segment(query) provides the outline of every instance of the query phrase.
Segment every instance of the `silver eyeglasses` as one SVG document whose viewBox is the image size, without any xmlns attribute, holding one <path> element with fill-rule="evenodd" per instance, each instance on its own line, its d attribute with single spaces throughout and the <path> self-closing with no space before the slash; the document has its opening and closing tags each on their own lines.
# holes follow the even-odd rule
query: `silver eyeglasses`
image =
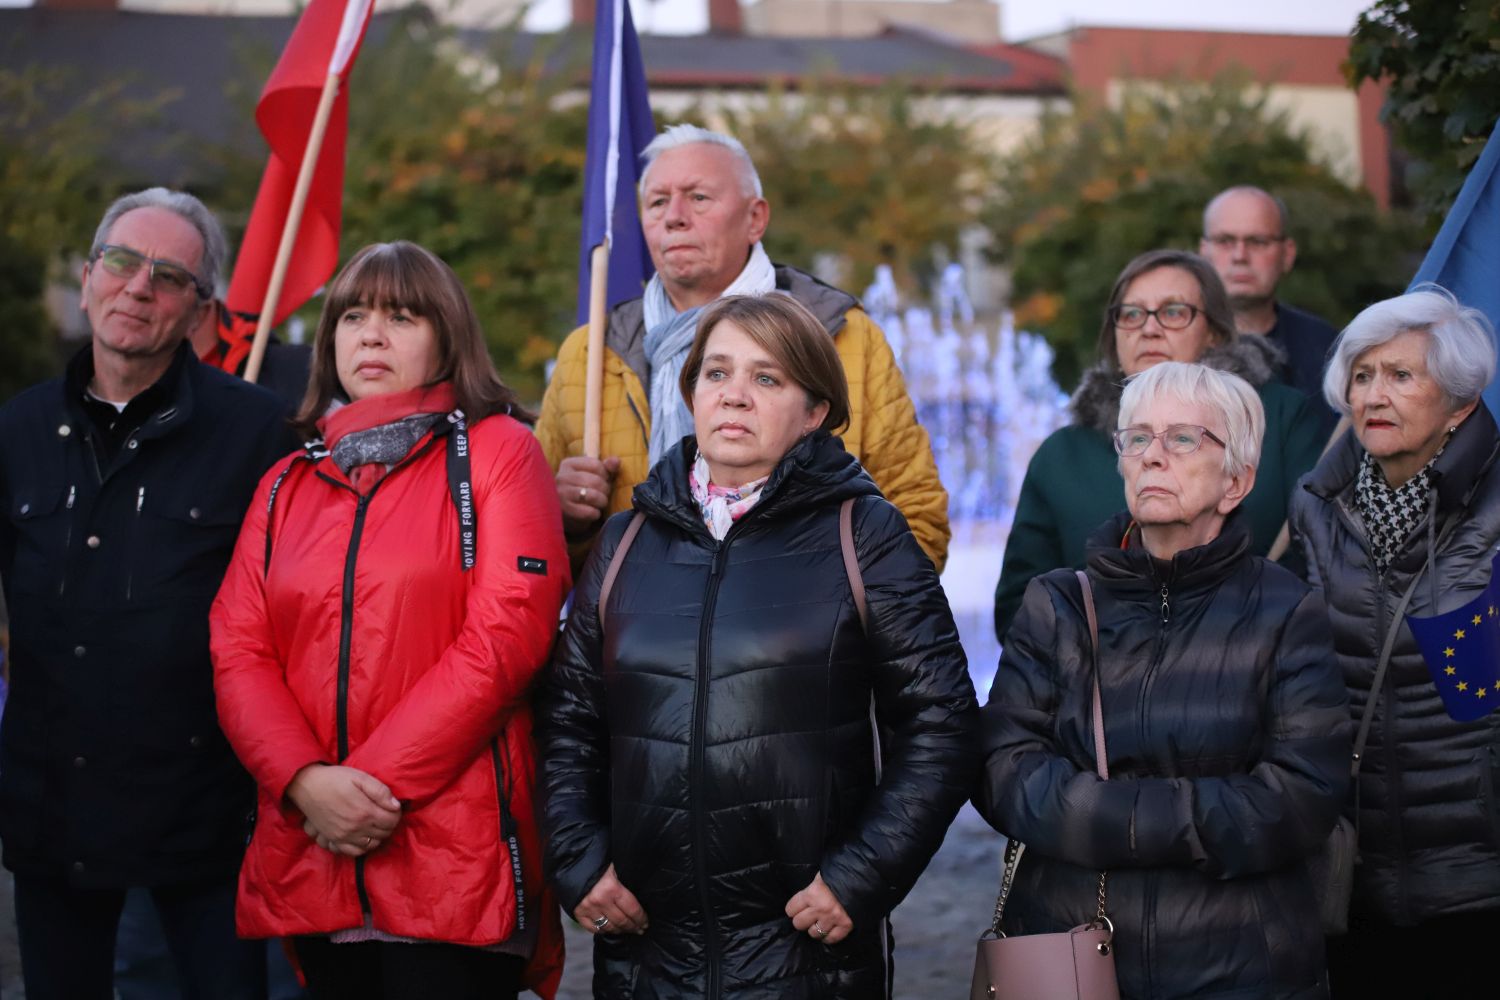
<svg viewBox="0 0 1500 1000">
<path fill-rule="evenodd" d="M 1146 426 L 1131 426 L 1116 431 L 1112 436 L 1116 452 L 1124 457 L 1136 457 L 1145 453 L 1154 439 L 1160 438 L 1165 452 L 1176 455 L 1187 455 L 1197 451 L 1206 438 L 1224 448 L 1226 444 L 1208 429 L 1200 425 L 1184 424 L 1172 424 L 1159 433 Z"/>
<path fill-rule="evenodd" d="M 128 281 L 144 266 L 150 266 L 148 277 L 156 291 L 180 295 L 192 291 L 201 299 L 207 299 L 210 293 L 192 272 L 178 264 L 168 261 L 148 257 L 130 248 L 117 245 L 103 245 L 95 252 L 93 259 L 101 264 L 109 274 Z"/>
</svg>

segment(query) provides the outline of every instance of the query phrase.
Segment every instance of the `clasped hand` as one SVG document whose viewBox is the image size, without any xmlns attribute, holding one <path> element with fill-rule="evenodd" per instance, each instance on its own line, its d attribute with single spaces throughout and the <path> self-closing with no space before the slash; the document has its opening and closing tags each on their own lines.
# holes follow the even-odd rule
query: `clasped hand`
<svg viewBox="0 0 1500 1000">
<path fill-rule="evenodd" d="M 305 817 L 304 831 L 326 850 L 350 857 L 360 857 L 378 848 L 396 828 L 401 818 L 401 806 L 388 787 L 371 775 L 355 768 L 331 765 L 309 765 L 298 772 L 287 788 L 287 796 Z"/>
</svg>

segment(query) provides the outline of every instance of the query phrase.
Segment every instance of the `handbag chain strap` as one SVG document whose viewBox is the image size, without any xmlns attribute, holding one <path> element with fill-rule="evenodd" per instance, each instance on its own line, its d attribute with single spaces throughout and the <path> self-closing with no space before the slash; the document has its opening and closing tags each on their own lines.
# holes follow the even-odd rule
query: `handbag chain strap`
<svg viewBox="0 0 1500 1000">
<path fill-rule="evenodd" d="M 1103 725 L 1101 688 L 1099 680 L 1098 633 L 1097 617 L 1090 582 L 1082 570 L 1075 571 L 1080 583 L 1091 642 L 1092 688 L 1091 716 L 1096 758 L 1096 771 L 1101 779 L 1108 780 L 1107 750 Z M 1013 886 L 1016 872 L 1025 844 L 1014 838 L 1007 838 L 1004 859 L 1004 869 L 989 934 L 995 937 L 1004 937 L 1000 928 L 1006 904 Z M 1098 882 L 1095 921 L 1103 925 L 1108 923 L 1107 910 L 1107 870 L 1100 870 Z"/>
</svg>

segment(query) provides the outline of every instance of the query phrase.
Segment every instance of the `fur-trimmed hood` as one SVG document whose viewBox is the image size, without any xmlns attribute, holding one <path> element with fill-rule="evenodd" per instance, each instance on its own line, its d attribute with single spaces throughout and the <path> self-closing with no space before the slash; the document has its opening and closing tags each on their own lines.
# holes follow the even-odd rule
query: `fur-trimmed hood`
<svg viewBox="0 0 1500 1000">
<path fill-rule="evenodd" d="M 1124 376 L 1115 364 L 1099 362 L 1084 372 L 1079 385 L 1069 402 L 1074 424 L 1095 429 L 1109 436 L 1117 429 L 1120 402 L 1123 391 Z M 1263 336 L 1251 335 L 1238 335 L 1227 343 L 1210 347 L 1199 360 L 1209 367 L 1240 376 L 1256 389 L 1277 377 L 1286 358 L 1281 348 Z"/>
</svg>

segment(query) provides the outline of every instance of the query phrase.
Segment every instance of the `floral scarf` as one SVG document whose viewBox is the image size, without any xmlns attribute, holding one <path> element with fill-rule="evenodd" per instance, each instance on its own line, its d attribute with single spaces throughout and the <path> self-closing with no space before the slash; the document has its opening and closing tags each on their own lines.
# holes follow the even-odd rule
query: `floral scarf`
<svg viewBox="0 0 1500 1000">
<path fill-rule="evenodd" d="M 758 479 L 736 488 L 719 487 L 711 482 L 708 464 L 700 451 L 690 472 L 689 483 L 692 495 L 699 507 L 706 526 L 715 540 L 723 541 L 733 524 L 757 503 L 769 476 Z"/>
</svg>

